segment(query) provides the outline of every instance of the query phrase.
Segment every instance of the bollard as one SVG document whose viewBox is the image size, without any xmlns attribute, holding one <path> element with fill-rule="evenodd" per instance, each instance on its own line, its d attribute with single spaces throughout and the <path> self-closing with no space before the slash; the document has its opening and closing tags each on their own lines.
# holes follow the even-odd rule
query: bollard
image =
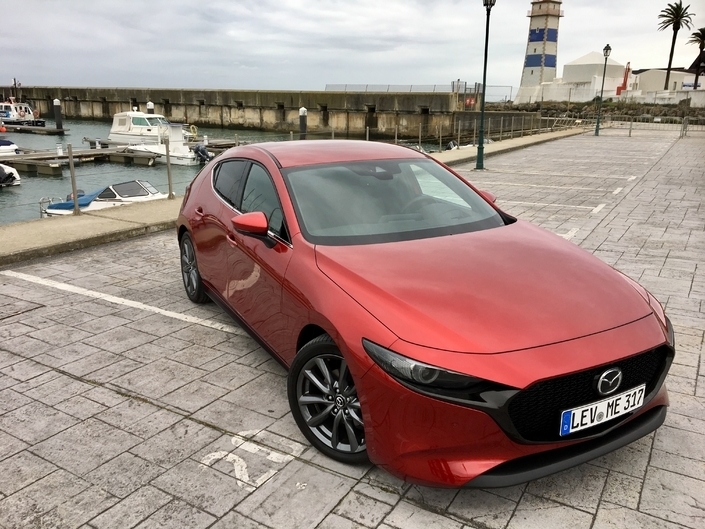
<svg viewBox="0 0 705 529">
<path fill-rule="evenodd" d="M 154 104 L 152 101 L 148 101 L 146 105 L 147 109 L 147 114 L 154 114 Z"/>
<path fill-rule="evenodd" d="M 78 203 L 78 197 L 76 180 L 74 162 L 72 152 L 72 145 L 68 142 L 67 147 L 69 162 L 70 174 L 72 190 L 73 206 L 73 215 L 80 215 L 80 211 Z"/>
<path fill-rule="evenodd" d="M 167 137 L 164 142 L 166 153 L 166 159 L 168 182 L 168 199 L 174 199 L 175 195 L 173 191 L 173 184 L 171 168 L 170 155 L 170 151 L 169 138 Z"/>
<path fill-rule="evenodd" d="M 63 129 L 63 125 L 61 108 L 61 104 L 59 99 L 53 99 L 53 110 L 54 114 L 55 126 L 57 130 Z"/>
<path fill-rule="evenodd" d="M 208 137 L 209 136 L 205 135 L 203 137 L 203 145 L 206 146 L 207 146 L 209 142 Z"/>
<path fill-rule="evenodd" d="M 294 137 L 293 139 L 293 131 L 290 131 L 290 141 L 293 141 Z"/>
<path fill-rule="evenodd" d="M 307 110 L 304 106 L 299 109 L 299 114 L 300 136 L 299 140 L 305 140 L 307 132 Z"/>
<path fill-rule="evenodd" d="M 514 123 L 515 116 L 512 116 L 511 126 L 510 139 L 513 139 Z"/>
<path fill-rule="evenodd" d="M 366 127 L 366 141 L 369 141 L 369 127 Z"/>
<path fill-rule="evenodd" d="M 237 134 L 235 134 L 235 145 L 236 147 L 239 146 L 239 135 Z"/>
<path fill-rule="evenodd" d="M 56 146 L 56 152 L 59 157 L 63 156 L 63 146 L 61 143 L 57 143 Z"/>
<path fill-rule="evenodd" d="M 499 141 L 502 141 L 503 131 L 503 125 L 504 117 L 501 117 L 500 120 L 500 128 L 499 137 Z"/>
</svg>

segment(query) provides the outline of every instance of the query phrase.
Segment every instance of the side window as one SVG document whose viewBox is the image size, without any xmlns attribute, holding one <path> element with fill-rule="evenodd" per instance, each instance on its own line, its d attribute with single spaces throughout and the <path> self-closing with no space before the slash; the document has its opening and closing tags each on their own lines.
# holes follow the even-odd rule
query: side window
<svg viewBox="0 0 705 529">
<path fill-rule="evenodd" d="M 283 214 L 274 185 L 268 173 L 259 165 L 253 164 L 245 184 L 242 201 L 241 211 L 244 213 L 255 211 L 261 211 L 265 213 L 269 222 L 269 229 L 276 234 L 280 236 L 284 233 L 283 219 Z"/>
<path fill-rule="evenodd" d="M 230 160 L 222 163 L 215 168 L 213 179 L 213 186 L 217 193 L 229 204 L 235 209 L 239 209 L 239 194 L 244 173 L 248 162 L 241 160 Z"/>
</svg>

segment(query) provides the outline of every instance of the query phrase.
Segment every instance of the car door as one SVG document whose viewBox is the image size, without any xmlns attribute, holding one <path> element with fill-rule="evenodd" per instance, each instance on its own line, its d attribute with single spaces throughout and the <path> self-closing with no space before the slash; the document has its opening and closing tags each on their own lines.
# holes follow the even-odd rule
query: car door
<svg viewBox="0 0 705 529">
<path fill-rule="evenodd" d="M 234 214 L 240 201 L 243 179 L 249 166 L 250 161 L 239 159 L 230 159 L 216 165 L 213 169 L 210 180 L 204 181 L 202 185 L 212 186 L 215 193 L 211 199 L 206 199 L 195 205 L 194 218 L 191 223 L 192 233 L 197 252 L 199 271 L 202 276 L 223 298 L 228 279 L 226 263 L 230 257 L 231 247 L 227 237 L 232 230 L 230 219 Z M 211 193 L 199 193 L 200 197 L 210 197 Z"/>
<path fill-rule="evenodd" d="M 282 291 L 286 269 L 292 256 L 293 248 L 290 242 L 280 201 L 272 177 L 264 167 L 257 163 L 252 163 L 243 184 L 239 210 L 243 213 L 262 211 L 267 217 L 269 225 L 269 244 L 261 239 L 241 234 L 235 231 L 231 224 L 227 239 L 230 246 L 227 269 L 228 281 L 225 290 L 225 297 L 228 303 L 257 334 L 273 349 L 281 353 L 286 331 L 286 321 L 281 312 Z"/>
</svg>

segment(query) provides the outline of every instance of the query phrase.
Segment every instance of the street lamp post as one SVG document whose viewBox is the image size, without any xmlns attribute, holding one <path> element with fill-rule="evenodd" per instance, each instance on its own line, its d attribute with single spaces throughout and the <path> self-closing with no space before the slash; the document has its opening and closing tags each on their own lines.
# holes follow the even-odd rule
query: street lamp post
<svg viewBox="0 0 705 529">
<path fill-rule="evenodd" d="M 595 136 L 599 136 L 601 110 L 603 99 L 604 85 L 605 81 L 607 61 L 609 56 L 611 52 L 611 48 L 608 43 L 603 50 L 603 54 L 605 59 L 604 63 L 602 83 L 600 95 L 600 99 L 598 107 L 598 112 L 597 116 L 595 132 Z"/>
<path fill-rule="evenodd" d="M 488 54 L 488 46 L 490 22 L 490 13 L 492 8 L 495 4 L 497 0 L 483 0 L 483 4 L 486 9 L 486 27 L 484 49 L 483 78 L 482 87 L 481 115 L 479 133 L 479 142 L 477 152 L 476 169 L 480 170 L 484 169 L 484 117 L 485 111 L 486 89 L 487 60 Z"/>
</svg>

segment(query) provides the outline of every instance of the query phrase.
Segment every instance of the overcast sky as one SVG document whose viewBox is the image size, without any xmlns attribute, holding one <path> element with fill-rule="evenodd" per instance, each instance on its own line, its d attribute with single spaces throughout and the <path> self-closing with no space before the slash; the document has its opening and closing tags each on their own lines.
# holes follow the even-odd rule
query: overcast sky
<svg viewBox="0 0 705 529">
<path fill-rule="evenodd" d="M 2 51 L 0 86 L 16 77 L 24 86 L 58 86 L 323 90 L 326 84 L 448 84 L 452 80 L 481 81 L 485 12 L 481 0 L 61 0 L 23 0 L 10 3 L 3 0 L 4 13 L 0 36 Z M 672 31 L 657 32 L 658 16 L 668 0 L 564 0 L 559 32 L 558 71 L 560 76 L 564 64 L 592 51 L 600 51 L 608 42 L 613 49 L 611 58 L 634 69 L 666 67 Z M 487 85 L 519 86 L 528 35 L 530 0 L 498 0 L 492 11 Z M 695 28 L 705 27 L 705 0 L 684 0 L 694 14 L 694 28 L 679 32 L 673 66 L 688 67 L 697 54 L 697 46 L 685 44 Z"/>
</svg>

